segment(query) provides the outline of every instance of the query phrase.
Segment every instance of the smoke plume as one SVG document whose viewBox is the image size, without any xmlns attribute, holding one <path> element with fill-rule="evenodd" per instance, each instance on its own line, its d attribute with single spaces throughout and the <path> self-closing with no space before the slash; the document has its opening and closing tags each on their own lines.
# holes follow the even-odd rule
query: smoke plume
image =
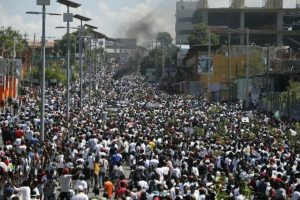
<svg viewBox="0 0 300 200">
<path fill-rule="evenodd" d="M 151 12 L 150 14 L 149 14 L 141 19 L 139 19 L 136 21 L 131 23 L 128 28 L 126 32 L 126 37 L 131 38 L 136 38 L 139 44 L 140 43 L 155 39 L 157 33 L 154 29 L 156 24 L 156 20 Z"/>
</svg>

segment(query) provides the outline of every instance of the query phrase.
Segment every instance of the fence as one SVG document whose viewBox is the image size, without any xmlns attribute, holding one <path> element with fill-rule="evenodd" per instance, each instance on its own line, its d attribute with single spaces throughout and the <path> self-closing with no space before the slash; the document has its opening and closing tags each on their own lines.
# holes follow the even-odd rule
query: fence
<svg viewBox="0 0 300 200">
<path fill-rule="evenodd" d="M 284 95 L 281 93 L 272 93 L 263 99 L 259 107 L 259 109 L 264 111 L 273 112 L 279 111 L 281 116 L 287 117 L 293 119 L 300 120 L 300 100 L 296 93 L 295 92 L 291 93 L 286 92 Z"/>
</svg>

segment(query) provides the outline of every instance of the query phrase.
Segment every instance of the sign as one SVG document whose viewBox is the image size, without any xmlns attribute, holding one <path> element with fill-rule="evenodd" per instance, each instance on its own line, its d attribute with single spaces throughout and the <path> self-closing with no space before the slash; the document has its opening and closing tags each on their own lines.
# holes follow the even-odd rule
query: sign
<svg viewBox="0 0 300 200">
<path fill-rule="evenodd" d="M 5 74 L 6 73 L 7 65 L 6 61 L 4 59 L 0 59 L 0 73 L 4 73 Z"/>
<path fill-rule="evenodd" d="M 63 16 L 63 21 L 66 22 L 73 22 L 73 13 L 64 13 Z"/>
<path fill-rule="evenodd" d="M 242 117 L 242 119 L 241 119 L 243 123 L 249 123 L 249 117 Z"/>
<path fill-rule="evenodd" d="M 209 70 L 211 70 L 212 64 L 212 60 L 210 59 L 206 56 L 201 56 L 199 57 L 198 58 L 198 74 L 204 73 L 208 73 Z"/>
<path fill-rule="evenodd" d="M 49 81 L 52 83 L 57 83 L 57 79 L 50 79 Z"/>
<path fill-rule="evenodd" d="M 279 121 L 280 121 L 280 115 L 279 111 L 277 111 L 274 113 L 274 117 Z"/>
<path fill-rule="evenodd" d="M 0 73 L 0 86 L 4 86 L 4 77 L 5 77 L 4 73 Z"/>
<path fill-rule="evenodd" d="M 15 71 L 14 75 L 18 78 L 22 77 L 22 73 L 21 75 L 22 71 L 22 59 L 16 59 L 15 62 Z"/>
<path fill-rule="evenodd" d="M 194 128 L 192 127 L 184 127 L 184 133 L 189 134 L 193 134 L 194 132 Z"/>
</svg>

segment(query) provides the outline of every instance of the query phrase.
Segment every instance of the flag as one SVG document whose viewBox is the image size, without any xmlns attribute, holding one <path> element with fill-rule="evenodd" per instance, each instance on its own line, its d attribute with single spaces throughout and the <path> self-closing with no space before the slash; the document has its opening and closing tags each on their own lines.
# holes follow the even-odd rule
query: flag
<svg viewBox="0 0 300 200">
<path fill-rule="evenodd" d="M 279 111 L 277 111 L 274 113 L 274 117 L 278 120 L 280 120 L 280 115 Z"/>
</svg>

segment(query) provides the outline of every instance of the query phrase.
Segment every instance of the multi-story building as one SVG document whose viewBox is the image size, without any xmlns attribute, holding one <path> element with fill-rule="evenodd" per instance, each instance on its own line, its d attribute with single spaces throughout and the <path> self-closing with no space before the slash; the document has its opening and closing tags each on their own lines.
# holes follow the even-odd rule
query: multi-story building
<svg viewBox="0 0 300 200">
<path fill-rule="evenodd" d="M 230 0 L 230 6 L 223 8 L 209 8 L 208 0 L 190 1 L 184 1 L 182 0 L 177 2 L 176 7 L 176 42 L 179 44 L 187 44 L 188 42 L 187 38 L 191 34 L 195 20 L 194 19 L 195 12 L 197 11 L 197 16 L 200 17 L 201 22 L 207 24 L 211 30 L 220 36 L 220 42 L 223 43 L 227 40 L 229 31 L 231 32 L 232 42 L 234 44 L 246 44 L 246 29 L 249 29 L 250 42 L 260 45 L 270 44 L 279 46 L 284 45 L 298 48 L 300 41 L 300 1 L 298 0 L 294 8 L 284 8 L 283 5 L 284 0 L 262 0 L 262 5 L 258 7 L 248 7 L 244 0 Z"/>
<path fill-rule="evenodd" d="M 114 61 L 111 61 L 120 66 L 127 66 L 129 62 L 129 58 L 134 57 L 137 52 L 137 43 L 136 39 L 128 38 L 116 38 L 108 40 L 110 39 L 105 40 L 105 49 L 106 53 L 109 57 L 113 58 Z"/>
</svg>

